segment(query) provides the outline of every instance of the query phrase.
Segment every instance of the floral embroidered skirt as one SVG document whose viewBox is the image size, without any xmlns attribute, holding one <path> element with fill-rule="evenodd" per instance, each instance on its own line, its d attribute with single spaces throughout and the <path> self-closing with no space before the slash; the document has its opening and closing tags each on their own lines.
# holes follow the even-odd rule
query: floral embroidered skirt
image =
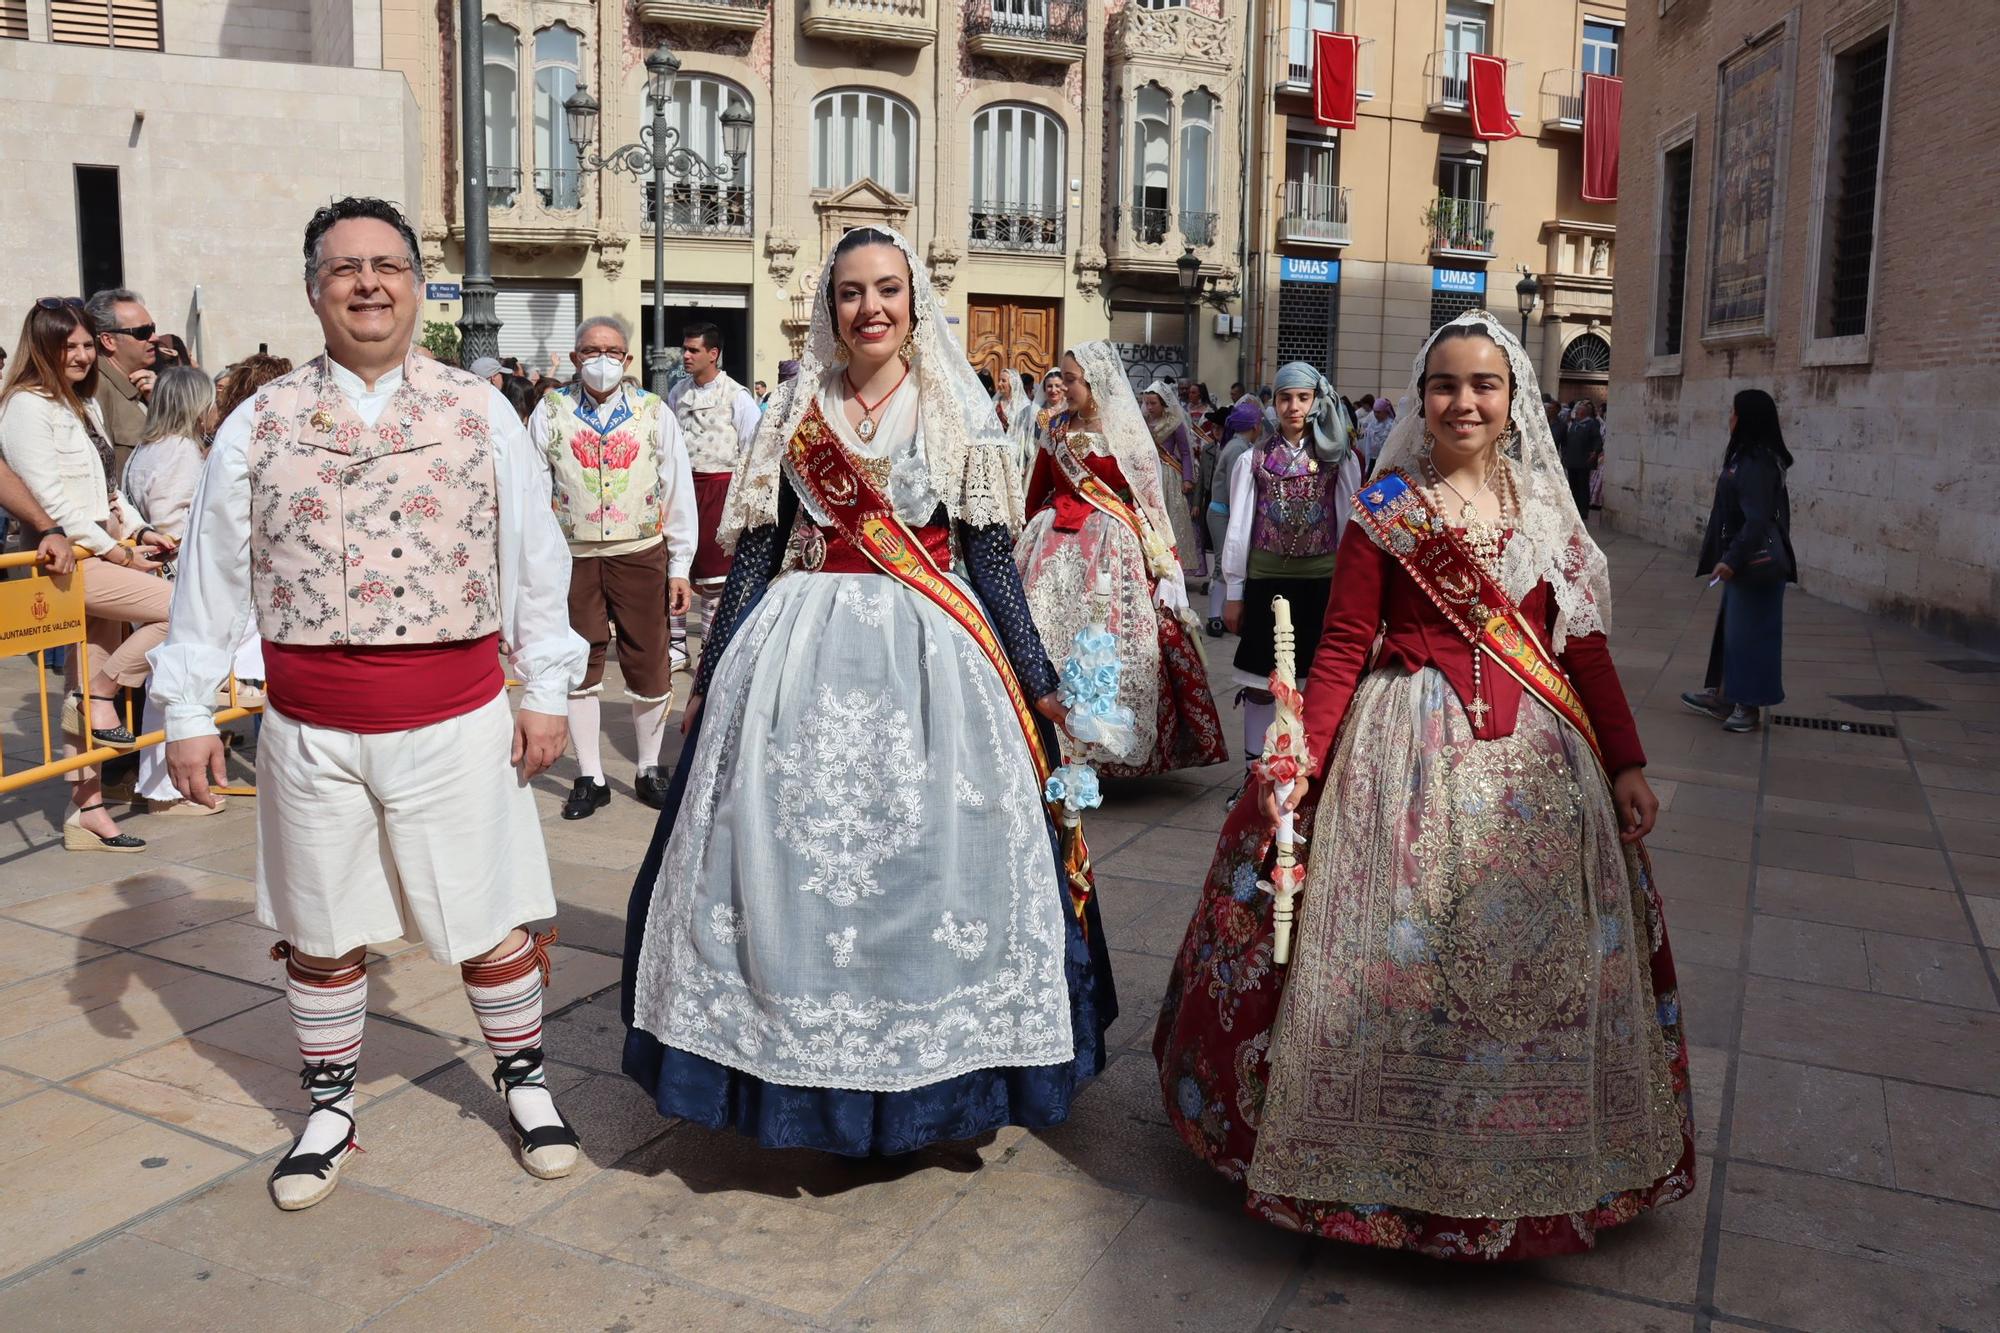
<svg viewBox="0 0 2000 1333">
<path fill-rule="evenodd" d="M 769 1146 L 806 1146 L 853 1155 L 901 1152 L 1015 1123 L 1038 1127 L 1064 1120 L 1072 1093 L 1103 1065 L 1102 1032 L 1116 1013 L 1101 930 L 1081 928 L 1072 914 L 1030 757 L 997 673 L 964 632 L 926 600 L 883 575 L 793 573 L 777 580 L 747 616 L 715 669 L 698 734 L 685 748 L 627 919 L 625 1066 L 667 1115 L 745 1131 Z"/>
<path fill-rule="evenodd" d="M 1172 530 L 1171 536 L 1178 560 L 1185 575 L 1191 578 L 1201 578 L 1206 572 L 1205 547 L 1201 530 L 1195 522 L 1192 511 L 1193 495 L 1181 491 L 1182 478 L 1176 469 L 1161 466 L 1161 481 L 1164 491 L 1163 499 Z"/>
<path fill-rule="evenodd" d="M 1231 813 L 1168 987 L 1154 1042 L 1166 1111 L 1190 1148 L 1228 1178 L 1246 1183 L 1247 1211 L 1283 1227 L 1341 1240 L 1468 1260 L 1527 1259 L 1591 1249 L 1599 1232 L 1690 1193 L 1695 1165 L 1686 1056 L 1662 911 L 1644 850 L 1621 845 L 1607 785 L 1585 745 L 1534 700 L 1524 700 L 1514 736 L 1476 741 L 1457 698 L 1437 672 L 1381 670 L 1361 683 L 1324 783 L 1327 798 L 1300 816 L 1314 832 L 1290 964 L 1273 965 L 1269 898 L 1257 884 L 1271 852 L 1254 785 Z"/>
<path fill-rule="evenodd" d="M 1034 619 L 1050 658 L 1059 667 L 1070 651 L 1076 632 L 1091 622 L 1096 574 L 1110 572 L 1112 589 L 1107 629 L 1117 637 L 1121 669 L 1117 702 L 1133 711 L 1138 741 L 1132 750 L 1114 754 L 1086 745 L 1076 757 L 1095 766 L 1103 777 L 1137 777 L 1220 763 L 1228 754 L 1201 649 L 1184 624 L 1153 601 L 1153 586 L 1138 539 L 1121 522 L 1094 511 L 1075 532 L 1055 527 L 1056 510 L 1047 508 L 1029 521 L 1016 548 L 1016 560 Z"/>
</svg>

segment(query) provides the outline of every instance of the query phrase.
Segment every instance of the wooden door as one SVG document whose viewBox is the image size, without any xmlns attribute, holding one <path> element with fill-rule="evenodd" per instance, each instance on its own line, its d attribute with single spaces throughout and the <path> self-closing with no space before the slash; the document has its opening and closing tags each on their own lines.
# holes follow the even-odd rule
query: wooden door
<svg viewBox="0 0 2000 1333">
<path fill-rule="evenodd" d="M 1055 364 L 1061 352 L 1059 302 L 975 295 L 969 298 L 966 336 L 967 356 L 975 368 L 997 377 L 1002 369 L 1024 372 L 1036 378 Z"/>
</svg>

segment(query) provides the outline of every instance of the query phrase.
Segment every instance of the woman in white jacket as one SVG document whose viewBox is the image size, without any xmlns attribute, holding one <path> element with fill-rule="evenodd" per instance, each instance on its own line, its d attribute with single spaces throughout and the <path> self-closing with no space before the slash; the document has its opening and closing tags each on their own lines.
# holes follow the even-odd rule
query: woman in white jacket
<svg viewBox="0 0 2000 1333">
<path fill-rule="evenodd" d="M 164 639 L 172 586 L 155 575 L 161 566 L 156 557 L 177 547 L 171 538 L 144 524 L 126 498 L 108 482 L 112 453 L 93 399 L 97 370 L 96 338 L 79 301 L 43 297 L 29 310 L 9 379 L 0 393 L 0 453 L 62 533 L 100 557 L 85 572 L 86 633 L 90 648 L 89 717 L 83 717 L 82 695 L 73 694 L 63 710 L 66 744 L 130 749 L 136 737 L 120 722 L 113 698 L 119 688 L 142 686 L 149 672 L 145 654 Z M 104 806 L 98 771 L 87 768 L 72 772 L 72 808 L 64 823 L 64 844 L 71 850 L 137 851 L 144 841 L 122 833 Z M 77 656 L 72 653 L 66 685 L 76 686 Z M 135 548 L 118 545 L 127 537 L 138 540 Z M 138 627 L 128 638 L 123 633 L 127 624 Z"/>
</svg>

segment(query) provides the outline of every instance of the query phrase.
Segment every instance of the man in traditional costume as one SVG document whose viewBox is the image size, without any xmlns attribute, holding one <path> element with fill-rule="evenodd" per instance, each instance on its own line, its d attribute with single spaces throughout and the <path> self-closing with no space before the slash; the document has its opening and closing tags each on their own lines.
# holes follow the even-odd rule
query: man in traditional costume
<svg viewBox="0 0 2000 1333">
<path fill-rule="evenodd" d="M 1538 397 L 1532 361 L 1499 318 L 1475 310 L 1442 327 L 1416 358 L 1411 390 L 1374 476 L 1353 499 L 1331 602 L 1302 705 L 1304 761 L 1276 752 L 1225 822 L 1211 869 L 1169 982 L 1153 1042 L 1167 1115 L 1191 1150 L 1245 1190 L 1251 1214 L 1310 1235 L 1471 1261 L 1531 1259 L 1591 1249 L 1602 1231 L 1688 1195 L 1695 1185 L 1687 1053 L 1660 897 L 1642 841 L 1659 807 L 1644 778 L 1645 754 L 1608 648 L 1609 568 L 1576 512 Z M 1262 888 L 1285 783 L 1311 836 L 1289 960 L 1278 956 L 1272 899 Z"/>
<path fill-rule="evenodd" d="M 504 396 L 472 374 L 414 354 L 411 339 L 422 301 L 418 238 L 393 204 L 349 197 L 318 210 L 305 230 L 306 292 L 326 336 L 326 353 L 266 386 L 221 426 L 193 503 L 166 642 L 153 652 L 153 694 L 165 704 L 169 773 L 183 796 L 212 808 L 225 761 L 210 711 L 253 614 L 264 641 L 267 702 L 258 750 L 258 920 L 276 930 L 311 1109 L 301 1136 L 273 1169 L 269 1190 L 283 1210 L 305 1209 L 330 1194 L 355 1144 L 354 1090 L 367 1007 L 366 947 L 403 938 L 421 941 L 437 961 L 460 966 L 528 1172 L 547 1179 L 571 1172 L 579 1141 L 556 1109 L 542 1078 L 541 1012 L 549 941 L 523 924 L 553 917 L 556 907 L 530 780 L 558 758 L 567 739 L 562 699 L 582 670 L 585 650 L 563 616 L 570 562 L 550 511 L 546 474 Z M 526 689 L 518 716 L 507 705 L 502 653 Z"/>
<path fill-rule="evenodd" d="M 1064 412 L 1053 420 L 1028 484 L 1027 519 L 1014 553 L 1037 625 L 1046 642 L 1068 646 L 1093 615 L 1092 596 L 1100 576 L 1109 580 L 1110 608 L 1105 625 L 1116 638 L 1120 666 L 1117 703 L 1131 710 L 1137 727 L 1124 748 L 1114 751 L 1095 743 L 1074 748 L 1079 759 L 1112 776 L 1140 776 L 1221 762 L 1228 754 L 1199 647 L 1162 482 L 1170 473 L 1137 404 L 1117 350 L 1107 342 L 1089 342 L 1064 354 Z"/>
<path fill-rule="evenodd" d="M 771 1147 L 808 1147 L 854 1156 L 901 1153 L 1013 1124 L 1041 1128 L 1064 1120 L 1076 1090 L 1105 1063 L 1104 1029 L 1116 1013 L 1103 934 L 1078 841 L 1057 835 L 1044 795 L 1054 737 L 1041 720 L 1064 717 L 1055 673 L 1027 611 L 1011 559 L 1015 488 L 1009 448 L 916 254 L 894 233 L 863 227 L 844 236 L 820 276 L 802 375 L 780 389 L 730 489 L 720 536 L 735 558 L 688 708 L 690 737 L 627 916 L 625 1067 L 666 1115 L 742 1132 Z"/>
<path fill-rule="evenodd" d="M 684 614 L 691 596 L 688 576 L 696 548 L 694 486 L 679 424 L 659 397 L 627 381 L 630 329 L 616 316 L 596 316 L 579 325 L 572 355 L 577 379 L 543 396 L 527 423 L 529 439 L 542 451 L 552 478 L 555 511 L 574 559 L 568 601 L 571 625 L 589 645 L 588 670 L 569 702 L 568 717 L 580 771 L 561 813 L 564 820 L 586 819 L 610 802 L 601 753 L 601 695 L 605 660 L 615 625 L 619 663 L 636 733 L 635 790 L 641 801 L 658 808 L 667 784 L 658 766 L 673 694 L 668 616 Z"/>
<path fill-rule="evenodd" d="M 683 367 L 688 375 L 670 389 L 667 400 L 686 442 L 697 514 L 697 546 L 691 570 L 694 592 L 700 603 L 705 635 L 710 611 L 729 571 L 730 559 L 716 539 L 723 506 L 738 459 L 754 438 L 763 414 L 755 398 L 721 369 L 722 333 L 715 324 L 702 322 L 688 325 L 682 332 Z M 688 612 L 676 612 L 671 626 L 675 670 L 687 665 Z"/>
<path fill-rule="evenodd" d="M 1303 361 L 1282 366 L 1276 378 L 1279 431 L 1262 447 L 1238 455 L 1228 479 L 1228 528 L 1220 561 L 1225 585 L 1224 625 L 1242 636 L 1234 659 L 1244 712 L 1246 762 L 1259 754 L 1274 702 L 1266 687 L 1273 666 L 1274 632 L 1270 598 L 1282 595 L 1290 602 L 1298 639 L 1306 653 L 1298 668 L 1301 680 L 1307 675 L 1334 573 L 1336 550 L 1348 520 L 1348 502 L 1360 486 L 1362 474 L 1345 405 L 1317 369 Z"/>
</svg>

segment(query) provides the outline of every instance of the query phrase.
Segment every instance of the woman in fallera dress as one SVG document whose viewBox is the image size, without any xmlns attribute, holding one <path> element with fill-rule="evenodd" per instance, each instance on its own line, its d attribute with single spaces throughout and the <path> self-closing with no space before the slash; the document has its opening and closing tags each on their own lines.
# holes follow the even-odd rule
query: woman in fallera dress
<svg viewBox="0 0 2000 1333">
<path fill-rule="evenodd" d="M 1157 451 L 1161 477 L 1161 490 L 1175 549 L 1185 578 L 1200 579 L 1205 571 L 1205 549 L 1191 515 L 1191 497 L 1197 481 L 1195 446 L 1198 440 L 1205 441 L 1189 423 L 1173 388 L 1156 380 L 1140 397 L 1140 404 Z"/>
<path fill-rule="evenodd" d="M 1121 749 L 1071 743 L 1072 755 L 1107 776 L 1138 776 L 1219 763 L 1228 756 L 1202 656 L 1197 648 L 1181 564 L 1175 555 L 1158 451 L 1125 375 L 1122 360 L 1109 342 L 1091 342 L 1064 353 L 1063 411 L 1053 419 L 1029 481 L 1027 522 L 1016 547 L 1016 560 L 1041 639 L 1057 654 L 1066 654 L 1075 634 L 1093 618 L 1093 592 L 1101 575 L 1109 579 L 1110 607 L 1105 627 L 1116 637 L 1120 664 L 1117 702 L 1134 713 L 1132 740 Z"/>
<path fill-rule="evenodd" d="M 923 267 L 901 236 L 866 227 L 843 237 L 821 276 L 803 369 L 779 390 L 732 482 L 720 533 L 735 555 L 686 713 L 689 735 L 627 918 L 625 1068 L 666 1115 L 741 1131 L 772 1147 L 810 1147 L 852 1156 L 899 1153 L 1013 1124 L 1040 1128 L 1065 1120 L 1073 1093 L 1104 1064 L 1103 1032 L 1116 1014 L 1105 943 L 1086 874 L 1070 874 L 1041 793 L 1061 716 L 1055 673 L 1029 615 L 1012 558 L 1018 483 L 1008 443 L 946 320 Z"/>
<path fill-rule="evenodd" d="M 1606 644 L 1610 604 L 1606 562 L 1575 513 L 1526 354 L 1491 314 L 1476 310 L 1433 334 L 1376 472 L 1356 497 L 1303 707 L 1310 765 L 1292 793 L 1311 843 L 1289 962 L 1274 961 L 1271 898 L 1259 888 L 1279 810 L 1271 784 L 1257 779 L 1226 822 L 1205 888 L 1170 979 L 1154 1042 L 1166 1112 L 1192 1151 L 1245 1188 L 1247 1210 L 1282 1227 L 1347 1241 L 1471 1261 L 1525 1259 L 1590 1249 L 1601 1231 L 1687 1195 L 1695 1182 L 1686 1052 L 1661 904 L 1642 842 L 1658 807 L 1643 775 L 1644 753 Z"/>
</svg>

